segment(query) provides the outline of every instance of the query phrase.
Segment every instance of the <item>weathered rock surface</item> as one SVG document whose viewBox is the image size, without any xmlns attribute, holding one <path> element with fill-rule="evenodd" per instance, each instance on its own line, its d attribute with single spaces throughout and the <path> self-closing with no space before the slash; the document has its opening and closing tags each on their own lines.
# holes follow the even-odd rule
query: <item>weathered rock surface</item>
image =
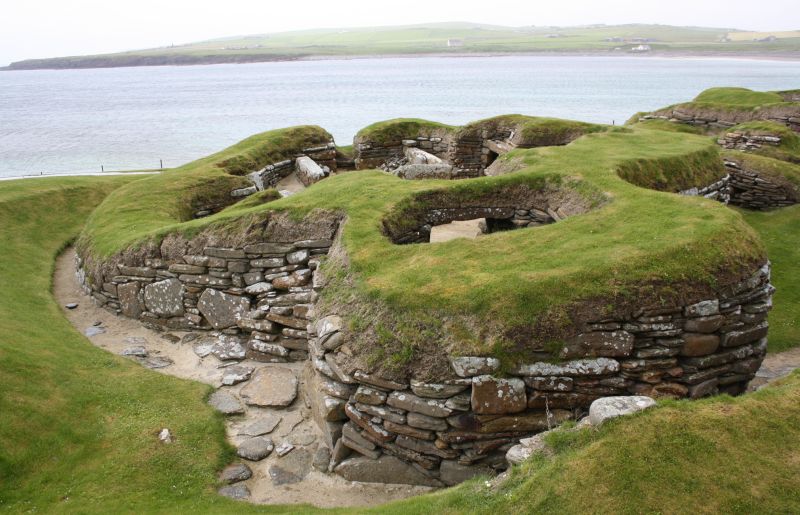
<svg viewBox="0 0 800 515">
<path fill-rule="evenodd" d="M 243 382 L 250 378 L 254 370 L 253 366 L 241 365 L 235 365 L 224 369 L 221 381 L 222 385 L 228 386 Z"/>
<path fill-rule="evenodd" d="M 223 482 L 231 484 L 247 480 L 252 476 L 252 470 L 246 464 L 240 463 L 236 463 L 227 466 L 221 473 L 219 479 Z"/>
<path fill-rule="evenodd" d="M 250 301 L 245 297 L 241 297 L 224 293 L 210 288 L 207 288 L 200 297 L 197 306 L 199 310 L 202 314 L 215 329 L 223 329 L 237 325 L 238 320 L 246 317 L 250 307 Z"/>
<path fill-rule="evenodd" d="M 251 494 L 249 490 L 246 485 L 240 484 L 230 485 L 224 486 L 218 490 L 219 495 L 233 499 L 238 500 L 243 500 L 249 498 Z"/>
<path fill-rule="evenodd" d="M 335 472 L 350 481 L 373 482 L 399 484 L 406 484 L 437 487 L 443 485 L 439 481 L 424 474 L 408 463 L 390 455 L 383 455 L 374 460 L 366 457 L 356 457 L 346 459 L 335 468 Z"/>
<path fill-rule="evenodd" d="M 456 374 L 460 377 L 471 377 L 481 375 L 490 374 L 496 371 L 500 368 L 500 362 L 497 358 L 479 357 L 457 357 L 451 359 L 451 364 Z"/>
<path fill-rule="evenodd" d="M 649 397 L 643 396 L 619 396 L 617 397 L 607 397 L 598 399 L 591 404 L 589 412 L 589 417 L 592 425 L 598 427 L 604 422 L 610 419 L 639 412 L 656 405 L 655 400 Z"/>
<path fill-rule="evenodd" d="M 522 412 L 527 408 L 527 400 L 525 390 L 525 383 L 519 378 L 504 379 L 496 378 L 487 375 L 473 378 L 471 403 L 473 411 L 478 414 L 508 414 Z"/>
<path fill-rule="evenodd" d="M 237 338 L 226 336 L 220 336 L 209 352 L 222 361 L 231 360 L 240 360 L 245 358 L 246 350 Z"/>
<path fill-rule="evenodd" d="M 147 310 L 160 316 L 171 317 L 182 316 L 184 312 L 183 295 L 184 297 L 184 286 L 178 279 L 170 278 L 147 285 L 144 289 L 144 299 Z"/>
<path fill-rule="evenodd" d="M 238 433 L 239 435 L 252 436 L 259 436 L 270 433 L 278 426 L 282 419 L 280 415 L 273 413 L 268 413 L 240 429 Z"/>
<path fill-rule="evenodd" d="M 239 393 L 248 405 L 267 407 L 285 407 L 290 405 L 295 399 L 297 395 L 298 380 L 291 369 L 280 367 L 264 367 L 255 372 L 249 382 Z"/>
<path fill-rule="evenodd" d="M 225 390 L 216 390 L 211 396 L 209 400 L 209 405 L 226 415 L 230 415 L 244 413 L 244 407 L 235 395 Z"/>
<path fill-rule="evenodd" d="M 303 480 L 310 472 L 313 458 L 310 452 L 304 449 L 296 449 L 283 457 L 274 464 L 270 466 L 268 472 L 273 484 L 277 486 L 287 484 L 297 483 Z"/>
<path fill-rule="evenodd" d="M 267 457 L 274 450 L 274 445 L 271 439 L 267 437 L 254 437 L 243 441 L 237 448 L 237 454 L 243 458 L 252 461 L 259 461 Z"/>
</svg>

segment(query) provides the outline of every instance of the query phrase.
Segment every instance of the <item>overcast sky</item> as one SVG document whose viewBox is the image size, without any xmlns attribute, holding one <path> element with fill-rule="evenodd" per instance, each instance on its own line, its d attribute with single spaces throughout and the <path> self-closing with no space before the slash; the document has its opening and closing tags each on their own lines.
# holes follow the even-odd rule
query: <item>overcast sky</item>
<svg viewBox="0 0 800 515">
<path fill-rule="evenodd" d="M 325 27 L 346 27 L 460 21 L 519 26 L 528 25 L 559 25 L 641 23 L 727 27 L 756 30 L 800 30 L 800 8 L 797 0 L 772 0 L 763 4 L 749 0 L 567 0 L 543 2 L 534 0 L 441 0 L 426 2 L 382 2 L 375 0 L 292 0 L 286 1 L 262 0 L 4 0 L 0 12 L 0 65 L 21 59 L 110 52 L 178 44 L 219 37 Z"/>
</svg>

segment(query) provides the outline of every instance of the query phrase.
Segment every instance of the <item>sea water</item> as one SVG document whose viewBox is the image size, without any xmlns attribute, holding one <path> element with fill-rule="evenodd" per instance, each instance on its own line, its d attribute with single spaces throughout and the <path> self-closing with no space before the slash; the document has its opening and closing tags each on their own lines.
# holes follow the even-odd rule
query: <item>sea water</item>
<svg viewBox="0 0 800 515">
<path fill-rule="evenodd" d="M 689 100 L 704 89 L 714 86 L 741 86 L 759 90 L 800 89 L 800 62 L 711 58 L 511 56 L 507 57 L 354 59 L 179 67 L 151 67 L 83 70 L 0 72 L 0 176 L 107 171 L 174 167 L 219 150 L 257 132 L 300 124 L 318 124 L 332 133 L 339 145 L 351 144 L 354 134 L 369 123 L 397 117 L 418 117 L 457 125 L 498 114 L 516 113 L 620 124 L 635 113 Z"/>
</svg>

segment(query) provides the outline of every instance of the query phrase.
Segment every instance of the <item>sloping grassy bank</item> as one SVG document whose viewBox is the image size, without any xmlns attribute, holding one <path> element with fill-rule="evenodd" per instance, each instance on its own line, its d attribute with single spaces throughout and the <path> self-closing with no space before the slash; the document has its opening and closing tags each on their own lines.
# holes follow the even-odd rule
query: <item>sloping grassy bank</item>
<svg viewBox="0 0 800 515">
<path fill-rule="evenodd" d="M 157 374 L 92 346 L 68 324 L 50 294 L 54 257 L 78 232 L 92 209 L 112 190 L 137 178 L 120 177 L 106 178 L 91 177 L 11 181 L 0 186 L 0 272 L 0 511 L 27 512 L 69 512 L 240 511 L 245 507 L 215 495 L 216 470 L 230 458 L 221 417 L 204 403 L 210 387 Z M 172 445 L 162 445 L 156 437 L 162 427 L 169 427 L 177 438 Z"/>
</svg>

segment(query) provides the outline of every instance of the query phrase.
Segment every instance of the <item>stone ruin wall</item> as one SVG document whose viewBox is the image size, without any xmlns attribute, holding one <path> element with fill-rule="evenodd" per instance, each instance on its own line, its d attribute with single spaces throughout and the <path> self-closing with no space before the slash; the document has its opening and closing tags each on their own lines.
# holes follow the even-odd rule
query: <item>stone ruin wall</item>
<svg viewBox="0 0 800 515">
<path fill-rule="evenodd" d="M 355 142 L 356 156 L 355 161 L 357 169 L 369 169 L 386 167 L 393 168 L 405 158 L 407 148 L 417 148 L 434 155 L 453 167 L 451 178 L 458 179 L 480 177 L 491 163 L 490 156 L 491 152 L 502 153 L 515 146 L 509 142 L 516 136 L 513 127 L 482 127 L 460 132 L 455 134 L 442 130 L 434 130 L 430 135 L 421 134 L 412 139 L 404 139 L 380 143 L 363 138 L 357 138 Z"/>
<path fill-rule="evenodd" d="M 752 210 L 767 210 L 790 206 L 796 204 L 798 200 L 798 190 L 787 182 L 780 182 L 756 171 L 733 159 L 725 159 L 724 164 L 728 173 L 721 179 L 705 187 L 682 191 L 681 194 L 693 196 L 698 195 L 724 203 Z"/>
<path fill-rule="evenodd" d="M 773 291 L 767 264 L 747 280 L 710 299 L 694 304 L 638 311 L 620 319 L 599 319 L 566 344 L 559 363 L 541 362 L 518 365 L 506 376 L 497 375 L 501 364 L 491 357 L 455 357 L 438 382 L 398 381 L 363 370 L 346 369 L 346 321 L 336 313 L 316 313 L 315 304 L 326 282 L 318 267 L 336 241 L 339 222 L 299 228 L 308 238 L 285 241 L 262 241 L 227 247 L 186 243 L 185 254 L 163 246 L 119 263 L 97 266 L 79 257 L 79 274 L 96 302 L 114 313 L 134 318 L 157 330 L 212 330 L 223 347 L 219 359 L 238 360 L 248 358 L 265 362 L 308 361 L 308 401 L 333 457 L 331 469 L 351 480 L 370 481 L 369 471 L 389 460 L 400 460 L 417 483 L 435 486 L 455 484 L 474 475 L 506 468 L 505 452 L 521 439 L 582 415 L 593 400 L 604 396 L 638 394 L 696 398 L 720 392 L 741 393 L 760 365 L 766 351 L 767 317 Z"/>
<path fill-rule="evenodd" d="M 796 204 L 800 195 L 798 188 L 786 180 L 780 180 L 754 169 L 743 162 L 734 158 L 724 158 L 723 162 L 727 172 L 726 176 L 712 184 L 702 188 L 694 188 L 680 193 L 690 195 L 699 195 L 725 203 L 752 210 L 766 210 L 790 206 Z M 778 146 L 781 142 L 781 136 L 768 134 L 754 135 L 739 132 L 728 132 L 720 136 L 717 142 L 723 149 L 750 152 L 760 149 L 765 145 Z"/>
<path fill-rule="evenodd" d="M 786 126 L 795 131 L 800 133 L 800 106 L 794 107 L 781 107 L 777 108 L 765 107 L 756 112 L 750 113 L 717 111 L 709 109 L 702 112 L 691 112 L 695 110 L 684 110 L 679 106 L 658 111 L 639 117 L 640 121 L 657 119 L 669 121 L 675 123 L 682 123 L 712 130 L 725 130 L 745 122 L 757 120 L 772 121 Z"/>
<path fill-rule="evenodd" d="M 338 166 L 336 146 L 332 140 L 329 144 L 304 149 L 292 158 L 269 164 L 259 170 L 247 174 L 247 178 L 252 182 L 252 186 L 236 189 L 231 192 L 232 199 L 240 199 L 264 190 L 276 187 L 281 180 L 296 172 L 300 181 L 306 186 L 317 182 L 332 172 L 336 172 Z M 300 166 L 304 158 L 308 158 L 318 165 L 317 174 L 309 173 L 307 166 Z M 213 212 L 204 209 L 199 215 L 206 216 Z M 200 217 L 196 213 L 195 218 Z"/>
<path fill-rule="evenodd" d="M 114 264 L 87 267 L 84 258 L 78 257 L 79 278 L 96 303 L 114 313 L 139 320 L 151 329 L 159 330 L 212 331 L 219 335 L 220 359 L 248 359 L 273 363 L 307 360 L 308 340 L 307 326 L 314 316 L 314 304 L 318 296 L 317 269 L 331 246 L 335 230 L 313 230 L 312 239 L 260 242 L 235 247 L 210 245 L 187 249 L 177 257 L 173 250 L 152 249 L 146 257 L 139 256 Z"/>
<path fill-rule="evenodd" d="M 410 463 L 431 484 L 453 485 L 477 474 L 506 469 L 505 453 L 521 439 L 584 415 L 592 401 L 602 397 L 631 394 L 683 398 L 697 398 L 719 393 L 742 394 L 760 366 L 767 350 L 767 317 L 774 289 L 769 282 L 770 271 L 768 263 L 746 280 L 711 299 L 692 304 L 640 310 L 622 318 L 604 319 L 588 324 L 585 331 L 568 341 L 560 357 L 564 361 L 527 363 L 514 367 L 507 376 L 499 376 L 500 362 L 492 357 L 452 357 L 450 370 L 441 372 L 443 380 L 433 383 L 391 380 L 362 370 L 344 368 L 348 361 L 344 321 L 337 314 L 319 318 L 311 327 L 310 352 L 318 388 L 312 388 L 316 419 L 333 451 L 333 469 L 353 480 L 364 479 L 348 473 L 359 465 L 390 455 Z"/>
</svg>

